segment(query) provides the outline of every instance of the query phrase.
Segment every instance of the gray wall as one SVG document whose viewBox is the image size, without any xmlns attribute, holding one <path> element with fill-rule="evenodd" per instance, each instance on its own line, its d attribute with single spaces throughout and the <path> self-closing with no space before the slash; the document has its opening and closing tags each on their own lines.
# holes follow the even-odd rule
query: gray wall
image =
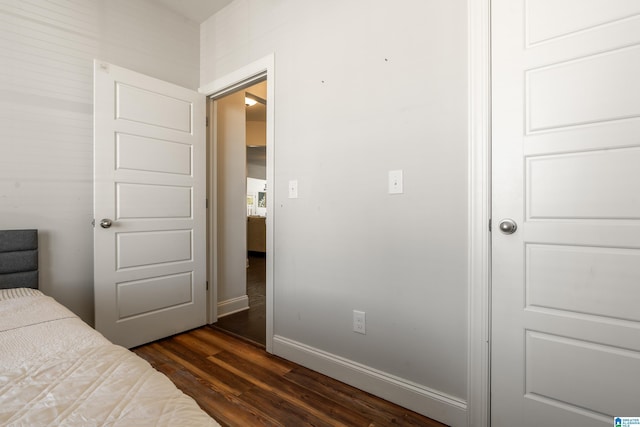
<svg viewBox="0 0 640 427">
<path fill-rule="evenodd" d="M 467 12 L 464 0 L 375 0 L 283 1 L 237 0 L 201 25 L 201 82 L 202 86 L 268 54 L 275 53 L 275 247 L 274 262 L 275 312 L 274 331 L 277 337 L 313 352 L 349 362 L 464 402 L 467 394 L 467 244 L 468 202 L 467 113 Z M 387 195 L 387 172 L 396 169 L 404 170 L 404 195 Z M 352 313 L 354 309 L 366 311 L 367 335 L 352 333 Z M 294 178 L 299 181 L 299 199 L 287 198 L 287 183 Z"/>
<path fill-rule="evenodd" d="M 93 230 L 91 226 L 93 215 L 93 115 L 93 58 L 97 58 L 190 88 L 198 87 L 199 47 L 199 24 L 180 17 L 148 0 L 85 0 L 72 3 L 35 0 L 3 2 L 0 6 L 0 58 L 2 77 L 0 81 L 0 228 L 38 228 L 40 232 L 40 287 L 89 322 L 93 323 Z"/>
</svg>

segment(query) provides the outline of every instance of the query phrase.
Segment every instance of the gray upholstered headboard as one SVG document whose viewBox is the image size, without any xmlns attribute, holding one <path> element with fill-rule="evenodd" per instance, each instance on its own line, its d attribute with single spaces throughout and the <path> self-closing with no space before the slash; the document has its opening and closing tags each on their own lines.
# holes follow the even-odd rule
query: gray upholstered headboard
<svg viewBox="0 0 640 427">
<path fill-rule="evenodd" d="M 25 287 L 30 288 L 38 288 L 38 237 L 37 230 L 0 230 L 0 289 Z"/>
</svg>

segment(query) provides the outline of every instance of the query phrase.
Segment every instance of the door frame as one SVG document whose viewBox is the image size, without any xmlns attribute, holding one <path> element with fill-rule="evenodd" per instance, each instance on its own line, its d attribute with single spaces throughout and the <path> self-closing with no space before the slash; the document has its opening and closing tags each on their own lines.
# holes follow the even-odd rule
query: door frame
<svg viewBox="0 0 640 427">
<path fill-rule="evenodd" d="M 467 405 L 468 425 L 483 427 L 489 426 L 491 408 L 490 389 L 491 275 L 491 235 L 489 227 L 491 216 L 491 71 L 490 62 L 491 40 L 490 36 L 491 12 L 491 0 L 469 0 L 467 4 L 468 10 L 468 113 L 469 209 L 468 322 L 468 352 Z"/>
<path fill-rule="evenodd" d="M 266 344 L 267 352 L 272 353 L 273 342 L 274 248 L 274 165 L 274 115 L 275 95 L 274 54 L 270 54 L 208 83 L 199 88 L 198 92 L 209 98 L 222 96 L 240 89 L 265 78 L 267 82 L 267 96 L 268 104 L 266 122 L 266 155 L 267 201 L 266 232 Z M 211 144 L 208 154 L 208 196 L 210 201 L 208 216 L 209 223 L 207 259 L 208 263 L 207 274 L 210 285 L 208 297 L 207 323 L 214 323 L 217 319 L 217 303 L 218 285 L 216 275 L 212 274 L 212 270 L 217 272 L 217 255 L 214 249 L 217 245 L 217 236 L 216 232 L 217 222 L 217 196 L 214 183 L 217 175 L 216 159 L 216 149 L 213 138 L 207 138 Z M 215 124 L 215 119 L 210 119 L 211 123 L 206 132 L 211 137 Z"/>
</svg>

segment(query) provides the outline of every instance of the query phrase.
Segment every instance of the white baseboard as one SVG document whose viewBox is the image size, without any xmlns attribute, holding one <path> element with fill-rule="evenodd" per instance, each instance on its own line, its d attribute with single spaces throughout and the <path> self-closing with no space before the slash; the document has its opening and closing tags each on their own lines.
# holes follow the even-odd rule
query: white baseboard
<svg viewBox="0 0 640 427">
<path fill-rule="evenodd" d="M 358 388 L 451 426 L 458 427 L 467 426 L 467 402 L 412 382 L 338 356 L 323 351 L 284 337 L 275 335 L 273 339 L 273 353 L 279 356 Z"/>
<path fill-rule="evenodd" d="M 249 309 L 249 299 L 247 295 L 243 295 L 243 296 L 219 302 L 217 306 L 217 318 L 219 318 Z"/>
</svg>

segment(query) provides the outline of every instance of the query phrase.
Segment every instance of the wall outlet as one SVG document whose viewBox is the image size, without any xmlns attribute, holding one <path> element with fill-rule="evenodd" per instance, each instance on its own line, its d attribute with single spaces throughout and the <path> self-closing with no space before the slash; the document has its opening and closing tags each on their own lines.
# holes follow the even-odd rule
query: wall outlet
<svg viewBox="0 0 640 427">
<path fill-rule="evenodd" d="M 366 334 L 366 323 L 365 312 L 356 310 L 353 310 L 353 331 L 358 333 L 365 334 Z"/>
</svg>

